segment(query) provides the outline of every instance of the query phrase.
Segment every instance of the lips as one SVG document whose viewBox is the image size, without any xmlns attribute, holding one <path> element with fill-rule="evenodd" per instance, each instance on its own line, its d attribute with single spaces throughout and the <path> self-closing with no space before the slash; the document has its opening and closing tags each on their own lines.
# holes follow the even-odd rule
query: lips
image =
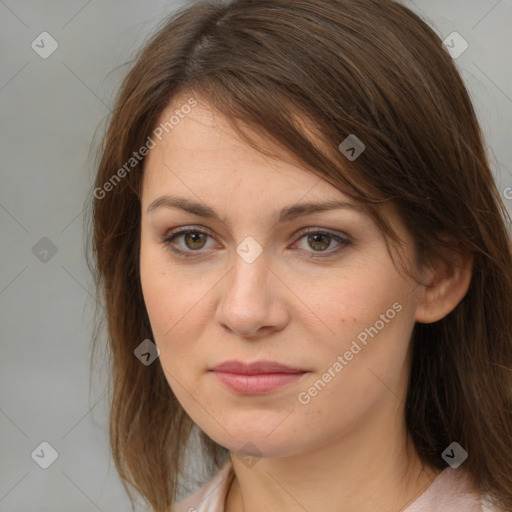
<svg viewBox="0 0 512 512">
<path fill-rule="evenodd" d="M 259 361 L 252 363 L 244 363 L 240 361 L 227 361 L 214 367 L 210 370 L 224 386 L 237 393 L 245 395 L 259 395 L 271 392 L 281 387 L 296 381 L 309 372 L 301 368 L 288 366 L 274 361 Z"/>
<path fill-rule="evenodd" d="M 274 361 L 258 361 L 251 363 L 244 363 L 240 361 L 227 361 L 212 368 L 212 371 L 216 371 L 228 373 L 232 373 L 248 375 L 279 373 L 305 373 L 307 370 L 295 367 L 291 367 Z"/>
</svg>

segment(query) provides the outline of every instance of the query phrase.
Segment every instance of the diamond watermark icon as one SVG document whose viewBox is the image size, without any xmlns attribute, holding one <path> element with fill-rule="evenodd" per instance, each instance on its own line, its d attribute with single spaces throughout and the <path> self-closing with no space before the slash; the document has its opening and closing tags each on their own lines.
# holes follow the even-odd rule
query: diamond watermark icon
<svg viewBox="0 0 512 512">
<path fill-rule="evenodd" d="M 468 42 L 462 37 L 460 33 L 455 31 L 450 34 L 443 40 L 443 44 L 445 48 L 453 59 L 456 59 L 466 51 L 469 46 Z"/>
<path fill-rule="evenodd" d="M 342 141 L 338 148 L 339 150 L 348 160 L 353 161 L 357 159 L 365 150 L 365 146 L 363 142 L 354 134 L 350 134 L 347 138 Z"/>
<path fill-rule="evenodd" d="M 468 454 L 461 445 L 456 442 L 452 442 L 441 454 L 442 458 L 454 469 L 456 469 L 468 458 Z"/>
<path fill-rule="evenodd" d="M 149 339 L 146 339 L 138 345 L 134 351 L 135 356 L 145 365 L 147 366 L 153 363 L 160 355 L 160 351 L 156 345 Z"/>
<path fill-rule="evenodd" d="M 260 256 L 263 251 L 262 247 L 253 237 L 249 236 L 244 239 L 238 246 L 236 250 L 239 255 L 249 264 L 253 262 Z"/>
<path fill-rule="evenodd" d="M 254 444 L 249 442 L 244 445 L 240 450 L 240 451 L 235 453 L 236 457 L 249 468 L 253 467 L 261 458 L 262 454 L 258 448 Z M 254 455 L 246 454 L 248 452 Z"/>
<path fill-rule="evenodd" d="M 58 42 L 47 32 L 45 31 L 40 34 L 32 41 L 31 46 L 32 48 L 41 58 L 46 59 L 52 55 L 56 51 L 58 47 Z"/>
<path fill-rule="evenodd" d="M 46 263 L 57 253 L 57 247 L 51 240 L 46 237 L 42 237 L 32 248 L 32 252 L 41 262 Z"/>
<path fill-rule="evenodd" d="M 52 465 L 58 457 L 58 453 L 48 442 L 44 441 L 37 446 L 31 454 L 32 459 L 43 469 L 46 469 Z"/>
</svg>

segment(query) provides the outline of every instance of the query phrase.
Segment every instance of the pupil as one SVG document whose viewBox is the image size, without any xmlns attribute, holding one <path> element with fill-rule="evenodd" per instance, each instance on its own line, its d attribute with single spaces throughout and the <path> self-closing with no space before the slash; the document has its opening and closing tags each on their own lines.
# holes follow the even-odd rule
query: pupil
<svg viewBox="0 0 512 512">
<path fill-rule="evenodd" d="M 199 242 L 198 238 L 202 237 L 204 235 L 201 233 L 189 233 L 187 236 L 191 238 L 192 238 L 192 244 L 193 248 L 197 248 L 194 244 L 198 243 Z"/>
<path fill-rule="evenodd" d="M 329 239 L 329 236 L 324 234 L 314 234 L 316 235 L 312 235 L 309 237 L 312 242 L 313 246 L 314 246 L 319 243 L 314 239 L 321 238 L 319 239 L 325 238 Z M 324 243 L 322 248 L 326 248 Z M 327 243 L 327 247 L 329 245 L 328 241 Z"/>
</svg>

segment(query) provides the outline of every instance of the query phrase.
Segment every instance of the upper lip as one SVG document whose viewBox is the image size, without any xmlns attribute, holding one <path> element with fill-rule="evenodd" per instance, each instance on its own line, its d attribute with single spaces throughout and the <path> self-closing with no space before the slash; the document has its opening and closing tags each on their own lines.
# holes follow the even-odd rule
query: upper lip
<svg viewBox="0 0 512 512">
<path fill-rule="evenodd" d="M 307 370 L 295 367 L 291 367 L 274 361 L 263 360 L 250 363 L 246 363 L 234 360 L 229 360 L 215 366 L 210 370 L 230 373 L 245 374 L 249 375 L 254 374 L 283 373 L 303 373 Z"/>
</svg>

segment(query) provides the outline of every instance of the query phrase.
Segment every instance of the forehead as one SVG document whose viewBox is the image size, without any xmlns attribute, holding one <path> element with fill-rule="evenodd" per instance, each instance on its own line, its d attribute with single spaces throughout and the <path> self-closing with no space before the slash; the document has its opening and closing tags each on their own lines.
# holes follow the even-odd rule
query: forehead
<svg viewBox="0 0 512 512">
<path fill-rule="evenodd" d="M 155 139 L 156 146 L 150 150 L 144 164 L 143 197 L 145 202 L 159 191 L 176 188 L 183 192 L 193 193 L 219 191 L 243 192 L 249 189 L 255 194 L 268 194 L 273 190 L 279 190 L 281 195 L 299 200 L 301 195 L 312 194 L 324 198 L 326 194 L 339 199 L 348 197 L 307 168 L 298 158 L 258 132 L 247 127 L 246 130 L 259 147 L 275 156 L 270 156 L 254 148 L 243 141 L 224 116 L 202 100 L 186 114 L 179 118 L 178 122 L 162 134 L 161 140 Z M 174 100 L 165 110 L 160 117 L 159 126 L 163 126 L 187 100 L 186 96 Z"/>
</svg>

